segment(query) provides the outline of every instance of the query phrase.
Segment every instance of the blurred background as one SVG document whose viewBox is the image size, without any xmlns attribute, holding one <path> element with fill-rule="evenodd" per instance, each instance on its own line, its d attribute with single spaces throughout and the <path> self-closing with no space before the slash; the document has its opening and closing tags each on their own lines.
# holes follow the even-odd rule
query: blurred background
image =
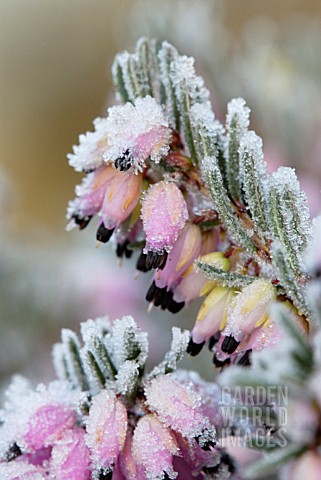
<svg viewBox="0 0 321 480">
<path fill-rule="evenodd" d="M 0 378 L 4 384 L 15 371 L 27 374 L 36 380 L 49 379 L 53 376 L 50 364 L 51 344 L 59 340 L 59 332 L 62 326 L 78 330 L 79 321 L 109 312 L 111 319 L 132 312 L 139 324 L 150 332 L 151 352 L 156 362 L 170 343 L 170 324 L 191 328 L 198 305 L 176 316 L 155 311 L 147 316 L 144 297 L 151 275 L 133 280 L 134 264 L 129 262 L 120 269 L 109 245 L 95 250 L 94 225 L 84 232 L 65 232 L 65 211 L 68 200 L 73 198 L 73 188 L 82 178 L 67 165 L 66 155 L 78 140 L 78 134 L 92 128 L 92 119 L 104 113 L 113 100 L 110 70 L 114 54 L 123 49 L 133 50 L 135 42 L 141 35 L 156 36 L 174 43 L 182 53 L 196 56 L 196 70 L 207 79 L 217 117 L 224 120 L 227 101 L 234 96 L 243 96 L 252 110 L 251 125 L 263 139 L 266 159 L 271 172 L 281 164 L 295 167 L 308 197 L 312 216 L 321 211 L 321 2 L 317 0 L 273 0 L 262 2 L 254 0 L 105 0 L 0 0 L 0 81 L 1 111 L 0 145 Z M 213 375 L 208 353 L 204 352 L 198 362 L 187 360 L 187 365 L 200 369 L 208 379 Z"/>
</svg>

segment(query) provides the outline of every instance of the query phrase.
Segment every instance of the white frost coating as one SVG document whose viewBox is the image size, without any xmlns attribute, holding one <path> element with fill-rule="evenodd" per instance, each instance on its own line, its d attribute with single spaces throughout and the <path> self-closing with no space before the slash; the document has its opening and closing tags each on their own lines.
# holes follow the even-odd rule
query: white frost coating
<svg viewBox="0 0 321 480">
<path fill-rule="evenodd" d="M 103 164 L 103 155 L 107 147 L 108 123 L 106 118 L 96 118 L 93 123 L 94 127 L 94 132 L 88 132 L 79 136 L 79 145 L 73 145 L 73 154 L 68 154 L 67 157 L 69 161 L 69 165 L 73 167 L 77 171 L 96 169 Z"/>
<path fill-rule="evenodd" d="M 111 326 L 108 316 L 102 316 L 104 317 L 99 317 L 94 320 L 90 319 L 85 322 L 81 323 L 80 328 L 82 337 L 85 344 L 91 344 L 95 337 L 102 338 L 104 334 L 110 330 Z"/>
<path fill-rule="evenodd" d="M 192 382 L 184 385 L 174 380 L 172 375 L 161 375 L 153 379 L 145 388 L 146 402 L 152 412 L 155 412 L 163 424 L 180 433 L 186 438 L 191 441 L 196 437 L 201 447 L 210 442 L 215 443 L 216 439 L 216 431 L 214 426 L 210 422 L 207 416 L 204 415 L 201 408 L 202 403 L 200 394 L 195 391 Z"/>
<path fill-rule="evenodd" d="M 136 361 L 127 360 L 120 367 L 116 376 L 116 392 L 125 395 L 131 394 L 134 390 L 139 376 L 139 367 Z"/>
<path fill-rule="evenodd" d="M 112 334 L 105 340 L 108 348 L 112 353 L 112 358 L 116 367 L 119 368 L 126 360 L 131 359 L 132 354 L 137 354 L 136 350 L 139 348 L 140 352 L 137 358 L 134 358 L 139 365 L 144 365 L 148 354 L 148 342 L 147 333 L 139 331 L 137 325 L 132 316 L 125 316 L 121 319 L 117 319 L 113 324 Z"/>
<path fill-rule="evenodd" d="M 50 383 L 47 388 L 44 384 L 39 384 L 35 390 L 31 390 L 24 378 L 16 376 L 6 393 L 6 400 L 3 411 L 1 413 L 5 421 L 4 425 L 0 427 L 0 459 L 4 456 L 10 445 L 15 441 L 19 446 L 24 447 L 25 442 L 23 438 L 29 427 L 29 419 L 42 407 L 48 405 L 59 405 L 70 408 L 76 408 L 81 393 L 76 389 L 72 390 L 67 382 L 57 380 Z"/>
<path fill-rule="evenodd" d="M 41 468 L 31 464 L 25 463 L 20 461 L 16 462 L 6 463 L 0 464 L 0 478 L 3 480 L 42 480 L 49 479 L 45 473 Z"/>
<path fill-rule="evenodd" d="M 117 62 L 121 68 L 123 76 L 124 83 L 126 91 L 131 101 L 132 101 L 137 97 L 136 93 L 133 89 L 133 85 L 129 75 L 128 66 L 131 57 L 134 57 L 134 54 L 129 54 L 129 52 L 125 51 L 116 56 L 115 61 L 113 65 L 113 69 L 112 74 L 116 75 Z"/>
<path fill-rule="evenodd" d="M 182 56 L 178 56 L 178 58 L 171 63 L 171 79 L 173 83 L 177 97 L 181 99 L 183 92 L 187 89 L 190 99 L 192 104 L 199 102 L 203 103 L 207 101 L 209 97 L 209 92 L 205 86 L 203 78 L 195 75 L 194 63 L 195 61 L 193 57 Z"/>
<path fill-rule="evenodd" d="M 215 115 L 211 107 L 211 106 L 210 102 L 206 102 L 204 103 L 197 103 L 192 106 L 190 110 L 190 116 L 192 123 L 199 124 L 209 129 L 213 128 L 214 121 L 215 119 Z"/>
<path fill-rule="evenodd" d="M 246 101 L 242 98 L 236 98 L 231 100 L 228 104 L 227 109 L 227 114 L 226 121 L 228 130 L 230 130 L 232 120 L 236 117 L 237 119 L 236 126 L 238 133 L 242 133 L 247 129 L 249 125 L 249 121 L 250 109 L 246 105 Z"/>
<path fill-rule="evenodd" d="M 308 207 L 306 194 L 302 191 L 294 169 L 289 167 L 280 167 L 277 171 L 272 174 L 271 184 L 271 188 L 275 189 L 280 197 L 281 201 L 279 207 L 283 218 L 283 222 L 293 249 L 299 255 L 306 246 L 312 235 L 312 226 Z"/>
<path fill-rule="evenodd" d="M 312 272 L 321 271 L 321 215 L 313 219 L 312 226 L 312 237 L 307 248 L 305 255 L 305 264 L 308 270 L 308 271 Z"/>
<path fill-rule="evenodd" d="M 105 151 L 104 156 L 105 162 L 114 161 L 123 156 L 127 151 L 131 160 L 134 171 L 142 171 L 145 167 L 145 162 L 149 156 L 153 162 L 157 163 L 169 152 L 169 144 L 171 140 L 171 132 L 168 122 L 163 113 L 162 109 L 151 96 L 135 99 L 134 105 L 129 102 L 121 106 L 115 106 L 108 109 L 107 127 L 108 133 L 108 146 Z"/>
<path fill-rule="evenodd" d="M 172 455 L 178 455 L 179 451 L 174 437 L 170 430 L 163 425 L 154 415 L 149 415 L 140 419 L 134 432 L 132 447 L 133 456 L 136 463 L 144 469 L 144 473 L 147 480 L 160 480 L 165 479 L 165 471 L 167 475 L 167 478 L 174 479 L 177 477 L 177 473 L 174 471 L 172 463 Z"/>
</svg>

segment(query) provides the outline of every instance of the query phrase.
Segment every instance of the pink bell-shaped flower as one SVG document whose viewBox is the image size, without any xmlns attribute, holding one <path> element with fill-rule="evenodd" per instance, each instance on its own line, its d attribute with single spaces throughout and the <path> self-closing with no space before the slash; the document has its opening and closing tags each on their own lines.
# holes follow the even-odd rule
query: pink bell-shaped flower
<svg viewBox="0 0 321 480">
<path fill-rule="evenodd" d="M 227 312 L 227 308 L 233 297 L 234 291 L 226 287 L 217 286 L 206 297 L 200 309 L 194 326 L 192 331 L 190 340 L 187 351 L 193 356 L 199 353 L 207 340 L 208 340 L 224 328 L 226 322 Z"/>
<path fill-rule="evenodd" d="M 86 423 L 86 432 L 85 440 L 91 452 L 91 457 L 95 471 L 101 471 L 106 474 L 113 469 L 119 454 L 124 445 L 127 428 L 127 412 L 125 407 L 120 400 L 118 400 L 112 391 L 102 390 L 98 395 L 94 397 Z"/>
<path fill-rule="evenodd" d="M 124 105 L 112 107 L 108 109 L 107 127 L 108 133 L 108 145 L 104 155 L 105 162 L 113 161 L 116 167 L 123 171 L 131 169 L 136 173 L 139 171 L 142 172 L 146 166 L 146 161 L 149 157 L 153 162 L 158 163 L 168 152 L 172 136 L 167 120 L 164 116 L 161 106 L 157 104 L 156 100 L 149 96 L 142 98 L 137 98 L 133 104 L 128 102 Z"/>
<path fill-rule="evenodd" d="M 144 252 L 147 256 L 146 262 L 147 269 L 156 268 L 163 268 L 166 262 L 167 256 L 177 239 L 179 233 L 183 228 L 188 217 L 187 207 L 182 193 L 178 186 L 173 182 L 165 181 L 162 181 L 150 186 L 143 199 L 141 216 L 146 239 L 146 244 Z"/>
<path fill-rule="evenodd" d="M 161 306 L 162 309 L 167 309 L 173 313 L 177 312 L 184 306 L 184 302 L 177 302 L 173 300 L 173 296 L 175 288 L 180 281 L 184 272 L 193 262 L 199 254 L 201 246 L 201 232 L 198 226 L 188 223 L 183 229 L 168 256 L 166 264 L 163 269 L 159 269 L 155 272 L 153 282 L 146 296 L 147 301 L 153 302 L 155 306 Z"/>
<path fill-rule="evenodd" d="M 69 407 L 59 404 L 47 404 L 38 408 L 29 419 L 26 431 L 23 437 L 23 445 L 27 452 L 34 452 L 39 449 L 52 445 L 62 434 L 67 428 L 72 428 L 77 419 L 76 412 Z"/>
<path fill-rule="evenodd" d="M 133 457 L 137 465 L 141 467 L 147 479 L 174 479 L 177 475 L 173 468 L 173 455 L 178 455 L 179 451 L 177 445 L 174 434 L 160 422 L 155 415 L 149 414 L 139 420 L 134 433 L 132 445 Z"/>
<path fill-rule="evenodd" d="M 50 463 L 50 479 L 69 480 L 90 480 L 91 476 L 90 463 L 90 453 L 85 441 L 85 433 L 84 429 L 78 427 L 71 430 L 66 430 L 63 435 L 54 445 L 52 451 Z"/>
<path fill-rule="evenodd" d="M 169 427 L 191 441 L 195 439 L 202 449 L 208 450 L 216 444 L 216 437 L 215 428 L 211 425 L 209 420 L 201 411 L 201 402 L 200 397 L 191 387 L 191 385 L 185 385 L 175 380 L 169 375 L 161 375 L 151 381 L 151 383 L 145 388 L 146 402 L 149 407 L 165 425 Z"/>
</svg>

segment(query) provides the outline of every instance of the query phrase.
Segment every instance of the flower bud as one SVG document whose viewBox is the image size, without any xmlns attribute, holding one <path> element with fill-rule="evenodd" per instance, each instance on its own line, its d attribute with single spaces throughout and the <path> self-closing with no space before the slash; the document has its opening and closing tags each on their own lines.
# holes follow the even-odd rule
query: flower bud
<svg viewBox="0 0 321 480">
<path fill-rule="evenodd" d="M 110 230 L 116 228 L 125 220 L 126 220 L 133 211 L 139 201 L 142 185 L 142 174 L 135 175 L 131 173 L 115 171 L 115 174 L 108 183 L 106 189 L 101 212 L 103 223 L 106 229 Z"/>
<path fill-rule="evenodd" d="M 213 289 L 205 299 L 200 309 L 193 329 L 188 352 L 193 355 L 194 346 L 196 348 L 195 344 L 201 345 L 202 344 L 219 331 L 224 328 L 227 316 L 227 307 L 231 301 L 234 294 L 234 291 L 226 287 L 222 287 L 218 286 Z"/>
<path fill-rule="evenodd" d="M 85 431 L 81 428 L 75 428 L 71 430 L 66 430 L 61 438 L 53 446 L 50 464 L 50 478 L 62 480 L 90 480 L 91 476 L 90 463 L 90 453 L 84 438 Z"/>
<path fill-rule="evenodd" d="M 232 353 L 245 336 L 250 335 L 255 328 L 263 324 L 269 319 L 268 310 L 268 306 L 272 300 L 276 299 L 276 289 L 270 282 L 264 279 L 257 279 L 251 284 L 245 287 L 242 292 L 234 297 L 228 309 L 227 319 L 227 323 L 223 333 L 226 337 L 222 345 L 223 352 Z"/>
<path fill-rule="evenodd" d="M 66 228 L 70 229 L 77 225 L 81 229 L 85 228 L 89 222 L 92 216 L 96 215 L 101 210 L 106 190 L 107 184 L 115 174 L 115 170 L 112 166 L 109 165 L 103 166 L 94 172 L 90 173 L 84 178 L 82 183 L 76 187 L 76 199 L 69 203 L 67 214 L 67 218 L 71 220 L 70 224 Z"/>
<path fill-rule="evenodd" d="M 86 443 L 91 452 L 91 456 L 94 466 L 97 470 L 104 469 L 112 469 L 119 454 L 124 445 L 127 427 L 127 414 L 126 409 L 120 400 L 118 400 L 113 392 L 104 390 L 94 397 L 86 423 L 86 429 L 87 433 L 85 437 Z"/>
<path fill-rule="evenodd" d="M 210 280 L 203 271 L 197 271 L 196 266 L 193 264 L 184 272 L 182 280 L 175 289 L 174 295 L 174 299 L 177 303 L 183 301 L 189 304 L 193 300 L 201 296 L 207 295 L 218 283 L 214 280 Z M 228 270 L 230 265 L 230 260 L 225 257 L 223 253 L 219 252 L 213 252 L 202 256 L 199 260 L 205 263 L 213 265 L 217 268 L 224 270 Z"/>
<path fill-rule="evenodd" d="M 134 433 L 132 445 L 133 457 L 138 466 L 141 466 L 147 478 L 163 479 L 165 474 L 165 478 L 172 479 L 177 478 L 173 468 L 173 455 L 178 455 L 179 451 L 177 445 L 174 434 L 159 421 L 155 415 L 149 414 L 139 420 Z"/>
<path fill-rule="evenodd" d="M 143 98 L 137 98 L 133 104 L 128 102 L 124 105 L 117 106 L 109 108 L 107 121 L 108 137 L 108 145 L 103 157 L 107 161 L 114 161 L 116 167 L 123 171 L 131 169 L 136 173 L 143 170 L 146 166 L 146 160 L 149 158 L 157 164 L 164 155 L 168 154 L 171 137 L 171 131 L 169 127 L 168 122 L 164 116 L 161 106 L 157 104 L 154 98 L 147 96 Z"/>
<path fill-rule="evenodd" d="M 71 408 L 66 406 L 57 404 L 55 405 L 46 404 L 38 408 L 30 418 L 27 425 L 27 429 L 23 437 L 23 443 L 27 451 L 30 452 L 52 445 L 61 435 L 65 430 L 72 427 L 75 423 L 77 419 L 76 414 Z"/>
<path fill-rule="evenodd" d="M 177 239 L 179 233 L 183 228 L 188 217 L 187 207 L 182 193 L 179 188 L 175 183 L 166 181 L 161 181 L 149 187 L 145 195 L 142 205 L 142 214 L 143 227 L 146 237 L 146 246 L 143 252 L 148 255 L 150 251 L 160 256 L 170 251 Z M 160 266 L 157 262 L 150 267 L 155 268 Z"/>
<path fill-rule="evenodd" d="M 151 383 L 145 388 L 146 402 L 150 409 L 157 414 L 158 418 L 166 425 L 171 427 L 171 429 L 178 432 L 184 437 L 190 440 L 195 439 L 201 447 L 207 450 L 216 443 L 215 429 L 210 423 L 207 417 L 204 416 L 201 411 L 201 403 L 199 395 L 188 386 L 174 380 L 171 375 L 160 375 L 151 381 Z"/>
</svg>

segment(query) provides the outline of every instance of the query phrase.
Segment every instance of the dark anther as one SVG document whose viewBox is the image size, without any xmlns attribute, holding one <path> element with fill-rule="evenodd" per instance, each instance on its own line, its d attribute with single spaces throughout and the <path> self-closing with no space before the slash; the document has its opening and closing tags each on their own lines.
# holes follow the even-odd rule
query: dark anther
<svg viewBox="0 0 321 480">
<path fill-rule="evenodd" d="M 9 448 L 6 453 L 6 458 L 8 462 L 12 461 L 13 460 L 20 456 L 22 453 L 22 452 L 19 446 L 15 443 L 13 443 Z"/>
<path fill-rule="evenodd" d="M 250 349 L 246 351 L 242 357 L 238 360 L 237 364 L 246 367 L 251 366 L 251 357 L 252 349 Z"/>
<path fill-rule="evenodd" d="M 132 165 L 132 158 L 130 153 L 128 149 L 127 149 L 125 153 L 120 157 L 115 160 L 115 168 L 119 169 L 121 171 L 126 171 L 130 169 Z"/>
<path fill-rule="evenodd" d="M 196 343 L 190 338 L 187 348 L 186 352 L 192 356 L 195 356 L 200 353 L 205 343 L 205 341 L 201 343 Z"/>
<path fill-rule="evenodd" d="M 139 271 L 146 273 L 148 270 L 147 266 L 146 265 L 147 254 L 146 254 L 142 252 L 138 258 L 136 265 L 136 269 Z"/>
<path fill-rule="evenodd" d="M 99 242 L 106 243 L 108 242 L 112 235 L 114 231 L 114 229 L 108 229 L 105 227 L 103 223 L 101 223 L 96 233 L 96 238 Z"/>
<path fill-rule="evenodd" d="M 164 470 L 164 480 L 170 480 L 170 478 L 166 472 Z"/>
<path fill-rule="evenodd" d="M 216 442 L 211 440 L 205 441 L 206 442 L 201 441 L 201 437 L 202 437 L 201 435 L 193 438 L 195 438 L 195 440 L 202 449 L 202 450 L 206 451 L 210 451 L 212 447 L 213 448 L 214 448 L 216 444 Z"/>
<path fill-rule="evenodd" d="M 112 480 L 113 474 L 113 469 L 107 468 L 108 469 L 104 468 L 100 470 L 99 475 L 99 480 Z"/>
<path fill-rule="evenodd" d="M 214 354 L 213 359 L 213 364 L 217 367 L 223 367 L 230 364 L 230 359 L 228 358 L 222 361 L 218 359 L 216 354 Z"/>
<path fill-rule="evenodd" d="M 208 348 L 211 352 L 213 349 L 213 348 L 217 343 L 218 342 L 220 337 L 220 333 L 219 332 L 213 336 L 210 337 L 208 345 Z"/>
<path fill-rule="evenodd" d="M 146 257 L 146 267 L 147 271 L 152 269 L 153 268 L 158 268 L 162 270 L 165 266 L 168 254 L 166 251 L 159 252 L 161 253 L 149 251 Z"/>
<path fill-rule="evenodd" d="M 211 474 L 219 474 L 220 467 L 223 465 L 227 466 L 229 471 L 231 474 L 235 473 L 236 468 L 234 463 L 232 459 L 228 454 L 222 452 L 221 456 L 220 463 L 214 466 L 206 466 L 202 469 L 204 473 Z"/>
<path fill-rule="evenodd" d="M 240 342 L 236 341 L 234 337 L 232 336 L 226 336 L 223 341 L 222 343 L 222 347 L 221 347 L 223 352 L 230 354 L 234 352 L 238 346 Z"/>
<path fill-rule="evenodd" d="M 79 215 L 74 214 L 72 218 L 79 227 L 80 230 L 83 230 L 89 223 L 92 217 L 93 216 L 86 216 L 82 217 Z"/>
<path fill-rule="evenodd" d="M 131 243 L 127 240 L 125 240 L 125 242 L 121 244 L 117 244 L 116 251 L 117 257 L 122 258 L 125 256 L 126 258 L 130 258 L 132 256 L 133 252 L 133 250 L 129 249 L 128 246 Z"/>
<path fill-rule="evenodd" d="M 165 296 L 166 296 L 166 287 L 160 288 L 155 286 L 154 300 L 154 304 L 156 307 L 161 306 L 163 305 Z"/>
<path fill-rule="evenodd" d="M 177 313 L 184 307 L 185 303 L 186 302 L 176 302 L 173 298 L 173 292 L 170 290 L 168 290 L 163 298 L 162 307 L 163 310 L 167 309 L 173 314 Z"/>
</svg>

